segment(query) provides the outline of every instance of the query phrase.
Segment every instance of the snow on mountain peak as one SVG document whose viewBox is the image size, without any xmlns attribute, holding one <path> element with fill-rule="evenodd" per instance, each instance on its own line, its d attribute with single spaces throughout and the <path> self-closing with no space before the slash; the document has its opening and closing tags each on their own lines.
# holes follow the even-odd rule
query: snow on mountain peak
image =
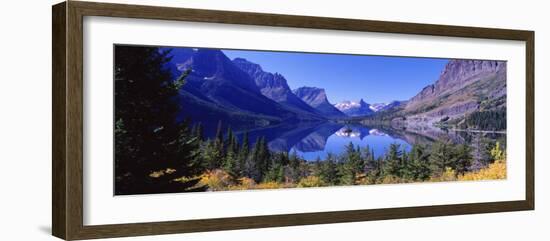
<svg viewBox="0 0 550 241">
<path fill-rule="evenodd" d="M 374 111 L 375 112 L 377 112 L 385 108 L 389 103 L 375 103 L 370 105 L 370 109 Z"/>
<path fill-rule="evenodd" d="M 347 110 L 353 108 L 357 108 L 361 106 L 362 105 L 358 102 L 352 101 L 344 101 L 339 103 L 338 103 L 334 105 L 336 108 L 342 111 L 343 110 Z"/>
</svg>

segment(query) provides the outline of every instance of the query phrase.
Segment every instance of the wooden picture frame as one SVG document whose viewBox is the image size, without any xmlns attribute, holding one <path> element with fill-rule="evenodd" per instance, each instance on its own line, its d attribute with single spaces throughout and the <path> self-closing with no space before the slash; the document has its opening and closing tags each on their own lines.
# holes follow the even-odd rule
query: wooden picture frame
<svg viewBox="0 0 550 241">
<path fill-rule="evenodd" d="M 52 71 L 53 89 L 52 206 L 52 232 L 54 236 L 68 240 L 166 234 L 223 230 L 274 227 L 408 218 L 528 210 L 534 210 L 534 49 L 534 32 L 530 31 L 423 24 L 331 18 L 190 9 L 69 1 L 53 5 L 52 25 L 53 29 L 52 53 L 53 63 Z M 526 45 L 526 113 L 525 200 L 466 204 L 426 206 L 293 214 L 177 221 L 89 226 L 83 224 L 83 68 L 83 16 L 102 16 L 122 18 L 136 18 L 183 21 L 322 29 L 457 37 L 524 41 Z"/>
</svg>

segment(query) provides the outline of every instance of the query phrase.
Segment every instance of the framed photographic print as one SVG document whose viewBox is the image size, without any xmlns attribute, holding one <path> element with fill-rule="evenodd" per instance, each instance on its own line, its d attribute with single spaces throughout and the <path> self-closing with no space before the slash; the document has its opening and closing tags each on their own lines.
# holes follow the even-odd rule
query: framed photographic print
<svg viewBox="0 0 550 241">
<path fill-rule="evenodd" d="M 361 221 L 526 210 L 534 210 L 534 32 L 530 31 L 251 13 L 69 1 L 53 6 L 53 235 L 69 240 Z"/>
</svg>

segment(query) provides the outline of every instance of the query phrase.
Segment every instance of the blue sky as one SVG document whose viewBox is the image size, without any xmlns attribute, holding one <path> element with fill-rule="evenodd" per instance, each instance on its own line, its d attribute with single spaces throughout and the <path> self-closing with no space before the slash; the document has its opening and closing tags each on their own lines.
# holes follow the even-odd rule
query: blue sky
<svg viewBox="0 0 550 241">
<path fill-rule="evenodd" d="M 237 50 L 222 50 L 231 59 L 238 57 L 260 64 L 265 71 L 273 73 L 277 72 L 283 75 L 287 79 L 289 86 L 293 89 L 304 86 L 311 86 L 324 88 L 331 103 L 335 103 L 347 100 L 357 100 L 362 98 L 368 103 L 374 103 L 389 102 L 393 100 L 406 100 L 418 93 L 423 87 L 436 81 L 449 59 L 394 57 L 355 55 L 302 53 Z"/>
</svg>

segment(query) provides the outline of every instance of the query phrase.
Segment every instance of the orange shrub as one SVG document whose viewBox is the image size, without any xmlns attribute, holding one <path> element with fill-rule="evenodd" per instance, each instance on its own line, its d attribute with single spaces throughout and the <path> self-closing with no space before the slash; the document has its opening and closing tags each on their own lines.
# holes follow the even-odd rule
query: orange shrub
<svg viewBox="0 0 550 241">
<path fill-rule="evenodd" d="M 199 185 L 207 185 L 209 191 L 216 191 L 227 190 L 229 186 L 234 185 L 234 183 L 231 177 L 228 173 L 224 171 L 219 169 L 214 169 L 216 170 L 209 171 L 201 175 L 201 179 L 199 183 Z"/>
</svg>

